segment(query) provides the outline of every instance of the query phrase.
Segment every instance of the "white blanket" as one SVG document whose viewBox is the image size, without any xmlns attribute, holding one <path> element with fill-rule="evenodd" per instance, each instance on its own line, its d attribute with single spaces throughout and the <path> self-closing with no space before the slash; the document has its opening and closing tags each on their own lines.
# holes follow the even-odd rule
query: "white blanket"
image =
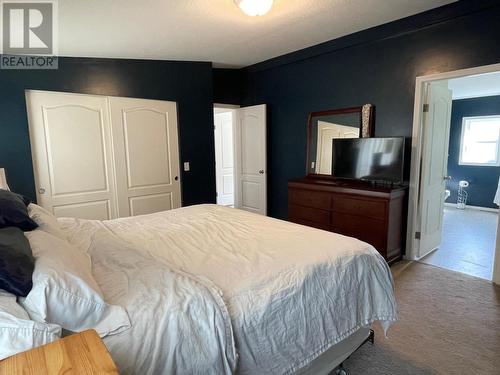
<svg viewBox="0 0 500 375">
<path fill-rule="evenodd" d="M 231 323 L 226 307 L 221 297 L 221 293 L 210 281 L 172 269 L 163 262 L 158 262 L 146 253 L 136 250 L 112 234 L 98 221 L 78 221 L 79 231 L 73 233 L 73 239 L 92 257 L 93 273 L 100 286 L 105 297 L 108 302 L 125 307 L 131 322 L 131 328 L 121 333 L 105 337 L 104 341 L 122 374 L 156 375 L 161 374 L 233 374 L 236 366 L 236 353 Z"/>
<path fill-rule="evenodd" d="M 279 374 L 292 373 L 309 363 L 322 353 L 360 328 L 379 320 L 386 326 L 398 318 L 390 270 L 380 255 L 368 244 L 351 238 L 237 210 L 213 205 L 201 205 L 156 214 L 102 222 L 108 230 L 107 240 L 94 247 L 94 255 L 105 242 L 113 243 L 116 238 L 123 240 L 146 257 L 154 258 L 159 266 L 146 273 L 161 272 L 160 264 L 165 264 L 188 275 L 210 281 L 219 288 L 230 315 L 239 357 L 237 372 L 241 374 Z M 128 356 L 119 352 L 124 351 L 130 356 L 138 356 L 134 363 L 153 362 L 149 352 L 155 348 L 154 353 L 166 349 L 155 347 L 155 343 L 148 343 L 149 350 L 137 354 L 125 338 L 121 348 L 118 342 L 110 347 L 112 355 L 119 361 Z M 90 238 L 96 222 L 65 220 L 65 228 L 73 233 L 72 239 L 85 247 L 85 237 Z M 155 323 L 142 324 L 138 314 L 140 327 L 135 329 L 145 337 L 141 344 L 150 339 Z M 130 275 L 130 288 L 144 272 L 138 267 L 135 275 Z M 133 301 L 121 298 L 129 310 L 140 300 L 139 296 Z M 184 311 L 189 305 L 179 305 L 178 311 Z M 150 320 L 151 315 L 146 308 L 141 308 Z M 106 282 L 112 282 L 115 276 L 109 275 Z M 156 373 L 169 373 L 160 367 Z M 163 310 L 155 318 L 162 319 Z M 155 284 L 161 290 L 161 284 Z"/>
</svg>

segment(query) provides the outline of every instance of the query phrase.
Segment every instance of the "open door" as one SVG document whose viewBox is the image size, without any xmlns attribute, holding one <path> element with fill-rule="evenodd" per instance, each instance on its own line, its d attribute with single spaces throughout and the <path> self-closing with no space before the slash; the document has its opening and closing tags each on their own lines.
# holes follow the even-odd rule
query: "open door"
<svg viewBox="0 0 500 375">
<path fill-rule="evenodd" d="M 235 195 L 235 207 L 263 215 L 267 215 L 267 183 L 266 130 L 267 126 L 266 119 L 266 105 L 256 105 L 258 106 L 246 107 L 236 110 L 235 133 L 234 141 L 235 139 L 234 149 L 236 158 L 235 179 L 236 184 Z"/>
<path fill-rule="evenodd" d="M 445 183 L 448 178 L 447 173 L 448 152 L 452 99 L 452 93 L 446 82 L 433 82 L 428 85 L 427 99 L 424 111 L 424 119 L 423 146 L 420 192 L 419 214 L 420 222 L 420 236 L 419 257 L 422 257 L 439 246 L 441 242 L 444 210 Z"/>
<path fill-rule="evenodd" d="M 497 284 L 500 285 L 500 235 L 499 237 L 500 229 L 500 219 L 497 224 L 497 236 L 496 240 L 495 253 L 493 262 L 493 270 L 492 281 Z"/>
</svg>

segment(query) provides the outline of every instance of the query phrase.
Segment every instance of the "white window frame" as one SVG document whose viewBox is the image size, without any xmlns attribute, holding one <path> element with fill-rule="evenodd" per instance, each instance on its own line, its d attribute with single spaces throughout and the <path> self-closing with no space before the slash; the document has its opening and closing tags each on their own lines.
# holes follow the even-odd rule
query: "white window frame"
<svg viewBox="0 0 500 375">
<path fill-rule="evenodd" d="M 500 134 L 497 143 L 497 153 L 495 162 L 491 163 L 477 163 L 465 162 L 462 160 L 463 154 L 462 156 L 464 138 L 465 132 L 465 127 L 468 122 L 476 120 L 493 119 L 498 119 L 500 122 L 500 115 L 493 115 L 489 116 L 484 116 L 462 117 L 462 125 L 459 148 L 459 165 L 470 166 L 476 166 L 491 167 L 500 166 Z"/>
</svg>

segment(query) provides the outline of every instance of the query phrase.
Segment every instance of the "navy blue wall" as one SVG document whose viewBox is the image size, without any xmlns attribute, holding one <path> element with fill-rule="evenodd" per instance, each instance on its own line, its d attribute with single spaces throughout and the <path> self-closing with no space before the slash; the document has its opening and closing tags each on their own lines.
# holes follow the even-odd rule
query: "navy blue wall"
<svg viewBox="0 0 500 375">
<path fill-rule="evenodd" d="M 244 71 L 239 69 L 215 68 L 217 69 L 213 69 L 214 93 L 214 102 L 220 104 L 234 104 L 239 105 L 241 103 L 243 92 L 243 83 Z"/>
<path fill-rule="evenodd" d="M 462 117 L 479 116 L 500 115 L 500 96 L 492 96 L 488 97 L 458 100 L 453 101 L 452 109 L 450 135 L 448 166 L 448 175 L 452 176 L 452 180 L 446 185 L 451 192 L 451 195 L 446 202 L 456 203 L 457 199 L 458 182 L 461 180 L 469 181 L 470 185 L 467 189 L 468 193 L 468 205 L 495 208 L 499 208 L 492 203 L 497 189 L 500 172 L 500 167 L 472 166 L 459 165 L 460 146 L 462 127 Z"/>
<path fill-rule="evenodd" d="M 415 76 L 500 62 L 500 26 L 500 3 L 493 0 L 462 1 L 409 18 L 354 34 L 287 55 L 241 70 L 212 70 L 209 63 L 101 59 L 61 58 L 58 71 L 0 71 L 0 165 L 6 168 L 12 188 L 31 197 L 35 196 L 24 94 L 24 89 L 36 89 L 169 100 L 178 102 L 180 135 L 181 159 L 192 163 L 191 172 L 183 174 L 183 204 L 215 202 L 215 184 L 212 101 L 250 105 L 264 103 L 269 104 L 268 157 L 269 214 L 284 219 L 287 215 L 287 180 L 305 174 L 306 142 L 306 121 L 309 112 L 371 103 L 376 106 L 375 136 L 411 136 Z"/>
<path fill-rule="evenodd" d="M 178 113 L 181 161 L 191 161 L 191 172 L 183 172 L 182 181 L 183 204 L 188 205 L 198 203 L 215 202 L 215 170 L 213 128 L 213 80 L 211 63 L 172 62 L 164 61 L 107 59 L 71 58 L 60 58 L 59 69 L 51 71 L 29 70 L 0 70 L 0 167 L 6 167 L 9 184 L 13 190 L 34 198 L 35 190 L 30 148 L 24 90 L 34 89 L 129 97 L 176 101 L 178 105 Z"/>
<path fill-rule="evenodd" d="M 269 105 L 268 154 L 268 199 L 269 215 L 280 218 L 287 218 L 287 182 L 291 178 L 304 176 L 306 171 L 306 125 L 308 113 L 321 110 L 357 106 L 370 102 L 376 106 L 375 136 L 411 136 L 415 85 L 415 78 L 419 76 L 500 62 L 500 5 L 498 1 L 467 1 L 457 3 L 407 19 L 394 22 L 274 59 L 245 69 L 242 104 L 249 105 L 265 103 Z M 408 176 L 410 158 L 406 159 L 406 175 Z"/>
</svg>

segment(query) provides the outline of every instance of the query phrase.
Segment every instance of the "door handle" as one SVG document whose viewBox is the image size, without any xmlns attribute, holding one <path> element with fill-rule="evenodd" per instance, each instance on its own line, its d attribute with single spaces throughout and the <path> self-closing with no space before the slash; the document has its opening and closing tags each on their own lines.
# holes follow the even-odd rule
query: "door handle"
<svg viewBox="0 0 500 375">
<path fill-rule="evenodd" d="M 38 190 L 40 194 L 45 194 L 46 190 L 45 188 L 39 188 L 39 190 Z"/>
<path fill-rule="evenodd" d="M 444 176 L 443 179 L 446 180 L 451 181 L 452 180 L 452 176 Z"/>
<path fill-rule="evenodd" d="M 264 174 L 264 170 L 259 170 L 259 174 Z"/>
</svg>

